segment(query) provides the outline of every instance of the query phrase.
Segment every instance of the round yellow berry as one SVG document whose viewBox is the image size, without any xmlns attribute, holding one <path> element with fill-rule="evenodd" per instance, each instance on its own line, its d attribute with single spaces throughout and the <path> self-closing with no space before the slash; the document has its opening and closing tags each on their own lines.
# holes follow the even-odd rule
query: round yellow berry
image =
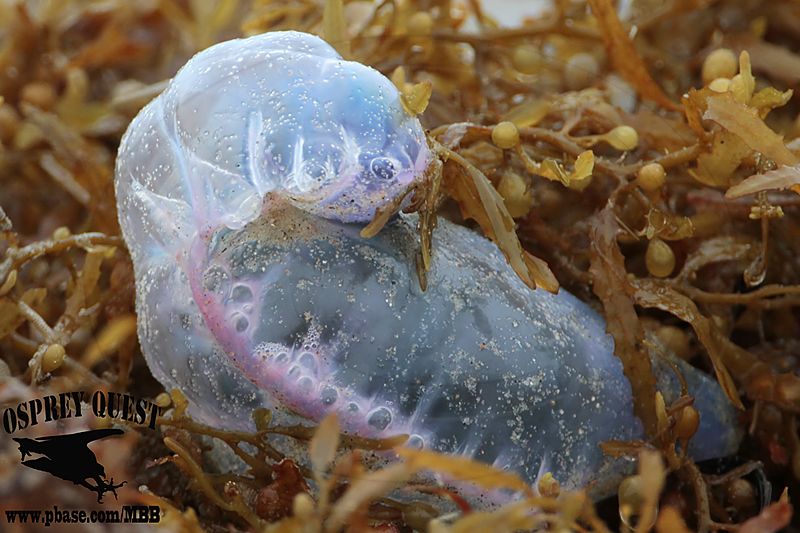
<svg viewBox="0 0 800 533">
<path fill-rule="evenodd" d="M 675 326 L 666 325 L 661 327 L 655 332 L 658 339 L 669 352 L 684 360 L 688 360 L 692 355 L 691 345 L 689 337 L 684 330 Z"/>
<path fill-rule="evenodd" d="M 680 413 L 675 430 L 675 434 L 680 438 L 685 440 L 691 438 L 696 432 L 699 426 L 700 417 L 698 411 L 692 406 L 690 405 L 683 408 Z"/>
<path fill-rule="evenodd" d="M 65 348 L 60 344 L 51 344 L 46 350 L 43 356 L 41 364 L 43 371 L 49 373 L 54 371 L 60 367 L 63 363 L 65 358 Z"/>
<path fill-rule="evenodd" d="M 738 510 L 754 509 L 756 502 L 756 493 L 754 487 L 745 479 L 738 478 L 729 481 L 725 487 L 725 499 L 728 504 Z"/>
<path fill-rule="evenodd" d="M 723 93 L 728 92 L 731 88 L 732 83 L 730 79 L 726 78 L 716 78 L 708 84 L 708 88 L 712 91 L 718 93 Z"/>
<path fill-rule="evenodd" d="M 560 492 L 560 484 L 556 478 L 551 473 L 547 472 L 538 480 L 537 487 L 540 495 L 547 497 L 555 498 L 559 496 Z"/>
<path fill-rule="evenodd" d="M 293 515 L 298 518 L 307 520 L 310 519 L 314 512 L 314 503 L 311 497 L 306 492 L 300 492 L 293 498 Z"/>
<path fill-rule="evenodd" d="M 516 47 L 512 56 L 512 63 L 515 69 L 525 74 L 534 74 L 540 69 L 542 60 L 541 52 L 536 47 L 529 45 L 521 45 Z"/>
<path fill-rule="evenodd" d="M 431 34 L 433 29 L 434 21 L 430 13 L 426 11 L 418 11 L 411 16 L 408 20 L 408 30 L 410 35 L 415 36 L 427 36 Z"/>
<path fill-rule="evenodd" d="M 637 172 L 637 183 L 639 187 L 648 192 L 653 192 L 658 190 L 664 185 L 666 173 L 664 167 L 658 163 L 650 163 L 644 166 Z"/>
<path fill-rule="evenodd" d="M 732 50 L 725 48 L 721 48 L 713 51 L 705 58 L 702 68 L 702 75 L 703 83 L 707 85 L 717 78 L 731 78 L 738 72 L 738 60 L 736 55 Z"/>
<path fill-rule="evenodd" d="M 654 238 L 649 242 L 645 257 L 646 266 L 649 273 L 654 276 L 663 278 L 669 276 L 674 270 L 676 261 L 674 253 L 669 245 L 659 238 Z"/>
<path fill-rule="evenodd" d="M 572 56 L 568 59 L 564 68 L 564 79 L 567 90 L 577 90 L 585 88 L 591 84 L 597 77 L 599 70 L 599 66 L 597 60 L 591 55 L 587 53 L 579 53 Z"/>
<path fill-rule="evenodd" d="M 492 140 L 495 145 L 502 149 L 509 149 L 515 147 L 519 142 L 519 132 L 515 124 L 509 121 L 504 121 L 497 124 L 493 129 L 491 135 Z"/>
<path fill-rule="evenodd" d="M 614 128 L 604 136 L 607 142 L 613 147 L 619 150 L 627 151 L 636 148 L 639 140 L 637 131 L 633 128 L 626 125 L 622 125 Z"/>
<path fill-rule="evenodd" d="M 59 226 L 53 233 L 53 240 L 62 240 L 67 238 L 71 236 L 71 232 L 68 227 L 64 226 Z"/>
<path fill-rule="evenodd" d="M 155 404 L 160 407 L 165 408 L 170 406 L 172 402 L 171 398 L 169 394 L 165 392 L 160 392 L 154 400 Z"/>
<path fill-rule="evenodd" d="M 532 206 L 532 196 L 527 190 L 526 182 L 518 174 L 511 172 L 504 174 L 497 186 L 497 191 L 503 198 L 507 209 L 513 218 L 519 218 L 527 215 Z"/>
</svg>

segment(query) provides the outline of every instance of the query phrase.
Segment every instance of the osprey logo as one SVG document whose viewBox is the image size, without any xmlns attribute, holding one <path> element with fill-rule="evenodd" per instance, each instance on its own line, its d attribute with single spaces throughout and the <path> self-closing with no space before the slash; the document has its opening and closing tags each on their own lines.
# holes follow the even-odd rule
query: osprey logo
<svg viewBox="0 0 800 533">
<path fill-rule="evenodd" d="M 107 481 L 104 467 L 98 462 L 94 452 L 87 446 L 91 442 L 109 437 L 124 434 L 121 429 L 98 429 L 69 434 L 35 438 L 13 438 L 18 444 L 24 466 L 49 473 L 54 476 L 80 485 L 97 494 L 97 499 L 101 504 L 104 493 L 112 492 L 117 499 L 116 489 L 122 487 L 126 482 L 115 484 L 113 479 Z M 42 456 L 25 460 L 35 455 Z"/>
</svg>

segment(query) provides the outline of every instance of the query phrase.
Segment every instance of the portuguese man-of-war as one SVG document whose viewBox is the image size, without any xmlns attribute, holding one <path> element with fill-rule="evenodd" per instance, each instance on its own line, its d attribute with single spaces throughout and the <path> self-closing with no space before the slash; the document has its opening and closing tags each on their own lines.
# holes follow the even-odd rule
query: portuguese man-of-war
<svg viewBox="0 0 800 533">
<path fill-rule="evenodd" d="M 617 467 L 600 450 L 601 441 L 642 437 L 642 426 L 633 414 L 631 391 L 600 316 L 563 289 L 558 295 L 528 289 L 512 271 L 494 244 L 466 228 L 441 220 L 433 236 L 433 260 L 425 293 L 420 289 L 413 261 L 419 245 L 415 214 L 398 214 L 371 240 L 358 234 L 378 208 L 398 199 L 424 173 L 432 158 L 421 124 L 403 110 L 397 89 L 381 73 L 358 63 L 344 60 L 320 38 L 298 32 L 276 32 L 220 43 L 196 55 L 177 74 L 166 90 L 139 113 L 124 136 L 117 161 L 116 185 L 120 222 L 135 265 L 140 344 L 153 374 L 169 389 L 178 388 L 189 398 L 191 415 L 220 427 L 249 428 L 252 408 L 266 406 L 290 419 L 318 422 L 328 413 L 336 412 L 343 430 L 366 438 L 409 434 L 406 445 L 463 454 L 518 471 L 531 482 L 546 470 L 568 488 L 594 482 L 594 494 L 603 494 Z M 715 381 L 687 366 L 683 369 L 702 419 L 689 450 L 697 460 L 733 453 L 738 441 L 734 414 Z M 677 395 L 674 381 L 665 388 Z"/>
</svg>

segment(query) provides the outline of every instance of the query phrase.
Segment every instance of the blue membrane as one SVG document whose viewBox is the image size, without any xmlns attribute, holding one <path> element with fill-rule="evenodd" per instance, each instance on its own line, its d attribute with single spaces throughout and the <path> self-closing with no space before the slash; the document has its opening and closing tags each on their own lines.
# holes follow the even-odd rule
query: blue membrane
<svg viewBox="0 0 800 533">
<path fill-rule="evenodd" d="M 556 295 L 524 287 L 493 243 L 463 227 L 441 220 L 433 236 L 433 260 L 426 293 L 420 290 L 414 263 L 419 244 L 415 215 L 399 215 L 371 240 L 359 236 L 362 225 L 421 178 L 431 158 L 420 123 L 403 111 L 396 88 L 376 70 L 342 59 L 319 38 L 294 32 L 279 32 L 218 44 L 191 59 L 165 91 L 138 114 L 122 141 L 117 166 L 116 185 L 121 227 L 135 264 L 140 342 L 153 375 L 168 389 L 178 388 L 189 398 L 192 415 L 210 424 L 233 429 L 252 428 L 251 411 L 266 405 L 282 420 L 316 422 L 336 411 L 345 432 L 370 438 L 406 434 L 408 446 L 464 455 L 519 472 L 530 481 L 549 471 L 568 489 L 589 485 L 595 495 L 606 495 L 629 465 L 604 457 L 598 445 L 606 440 L 642 438 L 642 426 L 633 414 L 631 391 L 600 316 L 565 290 Z M 682 366 L 702 419 L 690 449 L 697 460 L 730 454 L 739 443 L 734 414 L 717 384 L 696 369 Z M 678 381 L 658 366 L 667 399 L 678 395 Z"/>
</svg>

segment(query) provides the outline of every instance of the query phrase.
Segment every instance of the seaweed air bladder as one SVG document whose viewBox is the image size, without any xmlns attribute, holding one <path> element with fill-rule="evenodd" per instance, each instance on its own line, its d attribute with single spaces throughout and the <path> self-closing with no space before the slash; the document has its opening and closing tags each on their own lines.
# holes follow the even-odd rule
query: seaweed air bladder
<svg viewBox="0 0 800 533">
<path fill-rule="evenodd" d="M 123 138 L 115 173 L 120 222 L 135 265 L 139 338 L 150 369 L 167 389 L 179 388 L 189 400 L 191 416 L 219 427 L 250 429 L 252 409 L 265 406 L 287 421 L 316 423 L 335 411 L 345 432 L 371 438 L 408 434 L 406 445 L 474 457 L 488 463 L 517 470 L 532 482 L 548 471 L 567 488 L 589 486 L 596 497 L 611 492 L 628 466 L 603 455 L 599 443 L 643 437 L 642 425 L 633 413 L 631 390 L 600 315 L 563 289 L 557 295 L 526 287 L 493 243 L 468 229 L 441 219 L 434 233 L 427 291 L 421 290 L 414 263 L 419 244 L 416 214 L 398 214 L 375 236 L 366 240 L 359 232 L 383 207 L 395 204 L 424 176 L 435 156 L 418 121 L 404 110 L 396 86 L 374 69 L 346 60 L 319 38 L 299 32 L 274 32 L 218 44 L 196 55 L 178 72 L 165 91 L 140 112 Z M 700 416 L 700 427 L 688 449 L 697 460 L 731 454 L 739 444 L 733 409 L 714 380 L 679 361 Z M 669 368 L 661 368 L 660 386 L 669 400 L 679 397 L 680 387 Z"/>
</svg>

